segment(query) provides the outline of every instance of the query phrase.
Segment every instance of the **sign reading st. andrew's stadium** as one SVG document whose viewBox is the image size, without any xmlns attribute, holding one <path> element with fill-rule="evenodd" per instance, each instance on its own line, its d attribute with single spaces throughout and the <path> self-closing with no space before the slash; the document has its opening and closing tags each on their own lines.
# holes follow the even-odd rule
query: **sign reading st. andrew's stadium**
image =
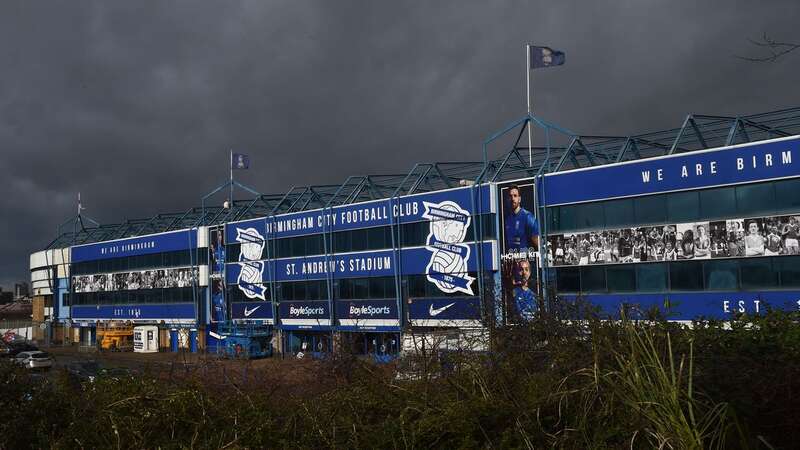
<svg viewBox="0 0 800 450">
<path fill-rule="evenodd" d="M 489 269 L 495 266 L 493 244 L 483 243 L 483 252 L 478 252 L 475 243 L 463 243 L 471 238 L 467 233 L 474 211 L 481 214 L 493 211 L 495 207 L 489 186 L 462 188 L 333 208 L 228 224 L 225 231 L 229 242 L 240 242 L 241 248 L 238 263 L 229 264 L 226 271 L 226 282 L 237 285 L 248 298 L 261 299 L 265 290 L 259 284 L 271 281 L 289 281 L 325 279 L 329 273 L 338 278 L 394 276 L 398 263 L 404 275 L 423 274 L 443 292 L 474 294 L 471 284 L 475 280 L 466 273 L 477 271 L 478 265 L 475 255 L 483 254 L 483 267 Z M 397 256 L 392 249 L 270 260 L 264 260 L 265 237 L 278 238 L 412 222 L 428 222 L 430 231 L 424 247 L 405 248 Z"/>
</svg>

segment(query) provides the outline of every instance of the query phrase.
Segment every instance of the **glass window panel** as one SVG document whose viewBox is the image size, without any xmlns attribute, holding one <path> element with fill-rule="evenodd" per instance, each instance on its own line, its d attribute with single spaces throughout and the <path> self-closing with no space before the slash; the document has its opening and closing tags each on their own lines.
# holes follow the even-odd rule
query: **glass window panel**
<svg viewBox="0 0 800 450">
<path fill-rule="evenodd" d="M 784 257 L 774 258 L 776 269 L 779 270 L 780 274 L 781 287 L 788 288 L 796 288 L 800 287 L 800 256 L 792 256 L 790 257 Z"/>
<path fill-rule="evenodd" d="M 407 277 L 407 281 L 408 297 L 425 297 L 425 288 L 426 280 L 424 276 L 415 275 Z"/>
<path fill-rule="evenodd" d="M 318 282 L 314 281 L 306 283 L 306 299 L 311 300 L 316 300 L 321 298 L 321 288 Z"/>
<path fill-rule="evenodd" d="M 700 191 L 700 205 L 703 212 L 704 219 L 712 219 L 730 217 L 734 217 L 737 215 L 736 210 L 736 195 L 734 187 L 726 187 Z"/>
<path fill-rule="evenodd" d="M 636 223 L 634 213 L 634 202 L 630 199 L 623 199 L 619 200 L 604 201 L 605 223 L 606 228 L 616 228 L 624 226 L 628 226 Z"/>
<path fill-rule="evenodd" d="M 670 289 L 674 291 L 699 291 L 703 290 L 703 281 L 702 262 L 677 262 L 669 264 L 670 278 Z"/>
<path fill-rule="evenodd" d="M 393 277 L 384 277 L 385 291 L 385 298 L 396 298 L 396 293 L 395 278 Z"/>
<path fill-rule="evenodd" d="M 576 212 L 577 205 L 568 205 L 566 206 L 561 206 L 560 209 L 559 219 L 560 221 L 560 231 L 569 231 L 577 229 Z"/>
<path fill-rule="evenodd" d="M 548 229 L 551 233 L 561 231 L 560 224 L 560 207 L 551 207 L 547 209 Z"/>
<path fill-rule="evenodd" d="M 388 248 L 391 246 L 391 242 L 387 243 L 385 240 L 387 227 L 375 227 L 367 230 L 368 242 L 368 249 L 379 249 Z"/>
<path fill-rule="evenodd" d="M 342 231 L 334 234 L 334 238 L 335 250 L 336 253 L 342 253 L 350 251 L 351 247 L 350 243 L 351 239 L 351 233 L 348 231 Z"/>
<path fill-rule="evenodd" d="M 737 200 L 737 208 L 740 216 L 744 216 L 760 214 L 771 214 L 775 212 L 775 193 L 773 183 L 760 183 L 758 184 L 742 185 L 735 188 Z M 798 197 L 795 191 L 794 197 Z"/>
<path fill-rule="evenodd" d="M 351 235 L 351 251 L 362 251 L 367 249 L 368 239 L 368 233 L 366 229 L 359 229 L 350 231 Z"/>
<path fill-rule="evenodd" d="M 651 195 L 653 196 L 640 197 L 634 199 L 634 207 L 637 226 L 638 225 L 660 223 L 666 222 L 666 195 Z"/>
<path fill-rule="evenodd" d="M 240 254 L 240 244 L 236 244 L 234 245 L 230 245 L 226 247 L 226 251 L 225 258 L 226 262 L 237 262 Z M 278 241 L 280 245 L 281 241 Z"/>
<path fill-rule="evenodd" d="M 490 214 L 482 215 L 483 219 L 483 239 L 496 239 L 495 218 L 494 216 Z"/>
<path fill-rule="evenodd" d="M 358 279 L 353 279 L 353 298 L 358 299 L 365 299 L 369 298 L 369 283 L 368 279 L 364 278 L 360 278 Z"/>
<path fill-rule="evenodd" d="M 704 270 L 706 290 L 738 290 L 738 284 L 739 272 L 738 269 L 739 265 L 737 260 L 725 260 L 713 261 L 704 261 Z"/>
<path fill-rule="evenodd" d="M 606 283 L 605 268 L 601 266 L 596 267 L 584 267 L 580 268 L 581 275 L 581 292 L 606 292 Z"/>
<path fill-rule="evenodd" d="M 636 266 L 637 284 L 637 291 L 644 292 L 663 292 L 667 290 L 667 266 L 663 263 L 655 263 L 651 264 L 640 264 Z"/>
<path fill-rule="evenodd" d="M 744 289 L 774 288 L 778 286 L 778 271 L 773 271 L 772 264 L 772 258 L 752 258 L 754 259 L 739 260 L 739 264 L 741 268 L 741 282 L 743 290 Z"/>
<path fill-rule="evenodd" d="M 385 298 L 386 294 L 385 289 L 385 283 L 383 278 L 369 278 L 369 298 L 374 298 L 376 299 Z"/>
<path fill-rule="evenodd" d="M 776 202 L 776 209 L 778 213 L 793 213 L 800 212 L 800 195 L 796 195 L 800 190 L 800 178 L 794 178 L 796 179 L 785 180 L 781 180 L 774 182 Z"/>
<path fill-rule="evenodd" d="M 636 290 L 636 276 L 635 267 L 632 265 L 611 265 L 606 267 L 607 285 L 609 292 L 631 292 Z"/>
<path fill-rule="evenodd" d="M 295 300 L 303 300 L 307 299 L 306 282 L 294 282 L 292 287 L 294 292 L 293 295 Z"/>
<path fill-rule="evenodd" d="M 576 205 L 575 215 L 576 229 L 592 229 L 603 228 L 605 222 L 602 202 L 596 202 Z"/>
<path fill-rule="evenodd" d="M 579 268 L 558 268 L 556 272 L 557 287 L 559 292 L 580 292 L 580 273 Z"/>
<path fill-rule="evenodd" d="M 304 255 L 315 255 L 324 253 L 322 246 L 321 235 L 311 235 L 305 237 L 305 244 Z"/>
<path fill-rule="evenodd" d="M 303 256 L 305 253 L 305 237 L 295 237 L 290 239 L 291 243 L 291 256 Z"/>
<path fill-rule="evenodd" d="M 671 194 L 667 194 L 667 220 L 670 222 L 690 222 L 700 218 L 700 192 L 675 192 Z"/>
</svg>

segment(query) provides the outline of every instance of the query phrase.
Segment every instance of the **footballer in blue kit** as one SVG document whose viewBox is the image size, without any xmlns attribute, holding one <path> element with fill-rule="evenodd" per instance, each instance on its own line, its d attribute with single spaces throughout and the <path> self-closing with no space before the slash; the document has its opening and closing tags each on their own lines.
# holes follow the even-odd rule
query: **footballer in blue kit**
<svg viewBox="0 0 800 450">
<path fill-rule="evenodd" d="M 538 310 L 538 305 L 536 297 L 533 291 L 528 287 L 531 274 L 531 267 L 530 262 L 526 260 L 522 260 L 517 265 L 517 272 L 519 287 L 514 288 L 512 293 L 516 310 L 522 320 L 531 320 Z"/>
<path fill-rule="evenodd" d="M 505 217 L 505 230 L 506 252 L 512 252 L 531 247 L 538 252 L 539 225 L 535 217 L 532 213 L 521 206 L 522 199 L 520 194 L 520 190 L 518 186 L 514 185 L 508 188 L 508 193 L 510 202 L 511 210 Z"/>
</svg>

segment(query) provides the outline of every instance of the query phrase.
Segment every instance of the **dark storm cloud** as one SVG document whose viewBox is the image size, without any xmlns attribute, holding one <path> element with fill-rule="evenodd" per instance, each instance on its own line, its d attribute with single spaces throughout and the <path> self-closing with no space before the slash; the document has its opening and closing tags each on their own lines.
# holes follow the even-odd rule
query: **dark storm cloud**
<svg viewBox="0 0 800 450">
<path fill-rule="evenodd" d="M 800 40 L 794 23 L 799 11 L 795 1 L 769 2 L 769 8 L 753 2 L 351 2 L 4 2 L 0 7 L 0 168 L 0 205 L 3 261 L 0 265 L 0 284 L 27 278 L 27 257 L 55 237 L 56 226 L 74 213 L 76 192 L 82 191 L 88 214 L 104 223 L 187 209 L 226 177 L 227 151 L 232 148 L 252 155 L 252 169 L 241 173 L 241 180 L 265 193 L 283 192 L 293 185 L 338 183 L 351 174 L 407 172 L 415 162 L 437 160 L 479 160 L 482 139 L 524 114 L 524 43 L 531 40 L 567 51 L 567 66 L 534 73 L 534 112 L 579 133 L 629 134 L 679 125 L 687 113 L 748 114 L 797 104 L 795 81 L 800 53 L 773 64 L 746 63 L 732 56 L 753 51 L 745 40 L 767 31 L 777 38 Z"/>
</svg>

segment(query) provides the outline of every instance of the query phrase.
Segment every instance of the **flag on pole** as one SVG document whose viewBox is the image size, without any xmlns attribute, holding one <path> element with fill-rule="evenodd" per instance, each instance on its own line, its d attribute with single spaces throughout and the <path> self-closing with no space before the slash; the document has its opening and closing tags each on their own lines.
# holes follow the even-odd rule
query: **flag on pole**
<svg viewBox="0 0 800 450">
<path fill-rule="evenodd" d="M 554 50 L 548 47 L 538 46 L 530 46 L 530 69 L 543 68 L 554 66 L 563 65 L 565 62 L 565 52 Z"/>
<path fill-rule="evenodd" d="M 231 160 L 231 170 L 237 169 L 239 170 L 244 169 L 248 169 L 250 164 L 249 156 L 244 154 L 232 153 Z"/>
</svg>

